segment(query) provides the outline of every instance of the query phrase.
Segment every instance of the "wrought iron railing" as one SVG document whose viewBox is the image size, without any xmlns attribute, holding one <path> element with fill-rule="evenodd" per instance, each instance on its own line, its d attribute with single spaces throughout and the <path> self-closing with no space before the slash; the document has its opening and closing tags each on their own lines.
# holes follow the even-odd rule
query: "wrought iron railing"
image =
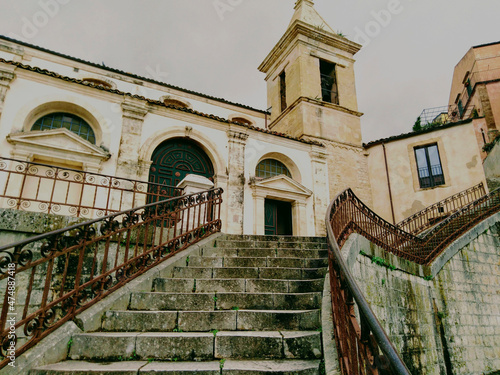
<svg viewBox="0 0 500 375">
<path fill-rule="evenodd" d="M 338 205 L 339 199 L 343 201 L 345 192 L 331 203 L 327 211 L 326 224 L 327 229 L 329 270 L 334 331 L 341 375 L 377 375 L 386 374 L 411 375 L 384 331 L 343 259 L 334 229 L 338 223 L 335 219 L 335 214 L 338 209 L 344 211 L 345 205 Z M 355 303 L 358 308 L 359 320 L 356 316 Z"/>
<path fill-rule="evenodd" d="M 482 182 L 481 183 L 473 187 L 458 193 L 432 205 L 418 212 L 396 224 L 397 227 L 411 234 L 417 234 L 435 225 L 439 222 L 445 219 L 453 213 L 476 200 L 485 195 L 486 191 Z"/>
<path fill-rule="evenodd" d="M 329 266 L 332 300 L 332 306 L 335 334 L 340 367 L 343 375 L 363 374 L 409 374 L 408 370 L 385 333 L 343 260 L 340 250 L 351 233 L 357 232 L 385 250 L 403 258 L 421 264 L 429 264 L 454 240 L 481 221 L 495 213 L 500 211 L 500 188 L 466 205 L 429 231 L 421 238 L 406 232 L 382 219 L 361 202 L 349 188 L 336 198 L 330 205 L 327 212 L 326 221 L 329 250 Z M 354 303 L 358 307 L 359 323 L 356 316 Z"/>
<path fill-rule="evenodd" d="M 182 195 L 182 189 L 170 186 L 89 172 L 45 164 L 0 157 L 0 208 L 6 208 L 88 218 L 94 218 L 136 207 L 152 202 Z"/>
<path fill-rule="evenodd" d="M 425 265 L 429 264 L 439 255 L 440 251 L 461 235 L 465 231 L 471 228 L 477 223 L 500 209 L 500 188 L 466 205 L 451 215 L 424 235 L 417 237 L 384 220 L 372 211 L 360 200 L 356 197 L 352 190 L 348 189 L 337 197 L 332 208 L 331 218 L 335 237 L 341 247 L 350 234 L 354 232 L 361 234 L 375 244 L 400 257 L 416 263 Z"/>
<path fill-rule="evenodd" d="M 203 238 L 221 230 L 220 210 L 222 199 L 222 189 L 213 189 L 208 191 L 160 201 L 41 235 L 7 246 L 0 247 L 0 291 L 3 302 L 0 318 L 0 369 L 9 363 L 8 353 L 14 337 L 15 352 L 17 357 L 66 322 L 139 275 Z"/>
</svg>

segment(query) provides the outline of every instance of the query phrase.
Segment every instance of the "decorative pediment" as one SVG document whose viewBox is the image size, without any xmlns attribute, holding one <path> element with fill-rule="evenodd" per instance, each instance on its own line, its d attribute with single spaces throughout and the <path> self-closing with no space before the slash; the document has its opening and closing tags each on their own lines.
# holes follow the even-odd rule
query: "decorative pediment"
<svg viewBox="0 0 500 375">
<path fill-rule="evenodd" d="M 83 166 L 93 170 L 99 169 L 102 162 L 110 158 L 110 154 L 65 128 L 58 129 L 15 133 L 7 136 L 8 142 L 14 145 L 13 156 L 17 157 L 22 156 L 29 158 L 35 156 L 43 159 L 75 162 Z"/>
<path fill-rule="evenodd" d="M 312 191 L 296 181 L 289 177 L 284 175 L 280 175 L 260 180 L 255 179 L 251 184 L 255 191 L 260 193 L 266 196 L 282 198 L 293 200 L 303 200 L 312 195 Z"/>
</svg>

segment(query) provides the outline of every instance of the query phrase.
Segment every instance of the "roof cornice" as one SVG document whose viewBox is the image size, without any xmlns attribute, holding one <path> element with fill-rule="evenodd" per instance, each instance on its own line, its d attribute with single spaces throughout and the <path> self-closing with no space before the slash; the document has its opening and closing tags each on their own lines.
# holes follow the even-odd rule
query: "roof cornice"
<svg viewBox="0 0 500 375">
<path fill-rule="evenodd" d="M 336 34 L 328 32 L 312 26 L 300 20 L 296 20 L 286 32 L 257 69 L 263 73 L 267 73 L 288 45 L 292 44 L 293 40 L 301 35 L 306 36 L 306 37 L 323 43 L 330 46 L 344 51 L 354 55 L 360 50 L 362 46 Z"/>
<path fill-rule="evenodd" d="M 40 74 L 60 80 L 80 85 L 125 97 L 127 97 L 145 101 L 149 104 L 168 108 L 176 111 L 180 111 L 197 116 L 214 120 L 222 123 L 240 126 L 244 128 L 271 135 L 311 145 L 324 146 L 319 142 L 299 139 L 286 134 L 261 128 L 251 125 L 242 124 L 238 122 L 231 121 L 212 114 L 208 114 L 188 108 L 182 108 L 171 105 L 167 105 L 161 101 L 152 99 L 115 89 L 105 87 L 102 85 L 96 85 L 93 83 L 61 75 L 57 73 L 48 70 L 30 66 L 22 63 L 6 60 L 0 57 L 0 63 L 11 65 L 17 68 L 37 74 Z"/>
</svg>

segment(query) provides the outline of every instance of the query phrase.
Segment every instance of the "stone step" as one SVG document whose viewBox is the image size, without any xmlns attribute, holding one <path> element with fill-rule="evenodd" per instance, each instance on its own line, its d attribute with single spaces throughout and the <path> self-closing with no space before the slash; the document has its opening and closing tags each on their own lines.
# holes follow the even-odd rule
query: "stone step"
<svg viewBox="0 0 500 375">
<path fill-rule="evenodd" d="M 54 364 L 43 366 L 30 370 L 29 375 L 78 375 L 95 374 L 102 375 L 106 374 L 127 375 L 136 375 L 149 363 L 146 361 L 130 361 L 108 362 L 96 363 L 98 362 L 78 361 L 65 361 Z"/>
<path fill-rule="evenodd" d="M 258 330 L 262 331 L 281 330 L 314 330 L 320 328 L 320 310 L 239 310 L 199 311 L 173 311 L 169 312 L 159 311 L 108 311 L 103 317 L 102 330 L 110 332 L 172 332 L 179 331 L 188 332 L 233 331 Z"/>
<path fill-rule="evenodd" d="M 320 268 L 329 266 L 326 258 L 288 258 L 266 257 L 231 257 L 209 256 L 191 256 L 189 262 L 189 267 L 210 267 L 214 268 L 221 267 L 278 267 L 297 268 Z"/>
<path fill-rule="evenodd" d="M 194 375 L 218 375 L 222 374 L 233 375 L 263 374 L 276 375 L 319 375 L 320 360 L 267 360 L 261 361 L 233 360 L 219 361 L 195 362 L 179 362 L 133 361 L 107 362 L 67 361 L 30 370 L 30 375 L 73 375 L 98 374 L 133 375 L 142 374 L 147 375 L 151 374 Z"/>
<path fill-rule="evenodd" d="M 133 292 L 130 297 L 129 310 L 152 311 L 176 311 L 180 310 L 195 311 L 211 311 L 215 310 L 215 305 L 216 297 L 215 293 L 181 293 L 177 292 L 171 293 L 143 292 Z"/>
<path fill-rule="evenodd" d="M 68 357 L 73 360 L 141 360 L 152 360 L 208 361 L 215 359 L 316 359 L 322 357 L 321 344 L 321 333 L 314 331 L 254 331 L 250 332 L 228 331 L 221 331 L 213 333 L 189 332 L 169 332 L 125 333 L 107 332 L 87 333 L 74 335 Z"/>
<path fill-rule="evenodd" d="M 322 291 L 324 278 L 304 279 L 251 278 L 247 279 L 226 279 L 209 278 L 205 279 L 154 279 L 154 292 L 203 293 L 243 292 L 258 293 L 262 292 L 279 293 L 304 293 Z M 269 273 L 265 276 L 284 276 L 282 275 L 274 275 Z"/>
<path fill-rule="evenodd" d="M 262 361 L 228 360 L 224 362 L 222 372 L 223 375 L 249 375 L 253 374 L 284 375 L 320 375 L 320 360 L 284 360 Z"/>
<path fill-rule="evenodd" d="M 173 278 L 179 278 L 183 279 L 187 278 L 202 279 L 214 278 L 215 279 L 250 279 L 254 278 L 273 279 L 291 279 L 296 280 L 305 279 L 324 278 L 328 268 L 300 268 L 278 267 L 217 267 L 213 268 L 209 267 L 173 267 Z"/>
<path fill-rule="evenodd" d="M 228 240 L 251 241 L 264 241 L 287 242 L 299 242 L 303 241 L 308 242 L 315 242 L 326 243 L 325 237 L 320 237 L 298 236 L 283 236 L 261 235 L 245 235 L 227 234 L 223 237 L 218 240 Z"/>
<path fill-rule="evenodd" d="M 228 240 L 220 239 L 216 241 L 216 247 L 225 248 L 261 248 L 284 249 L 327 249 L 327 245 L 326 242 L 313 242 L 299 241 L 293 242 L 289 241 L 285 242 L 275 241 L 261 241 L 239 240 Z"/>
<path fill-rule="evenodd" d="M 288 309 L 295 310 L 307 310 L 318 309 L 321 304 L 321 292 L 312 292 L 308 293 L 217 293 L 217 298 L 216 305 L 218 309 L 223 310 L 235 309 L 282 310 Z"/>
<path fill-rule="evenodd" d="M 302 309 L 307 310 L 320 308 L 321 300 L 321 293 L 319 290 L 314 292 L 290 293 L 271 293 L 267 292 L 253 293 L 248 292 L 210 293 L 179 293 L 157 292 L 136 292 L 132 294 L 129 306 L 129 310 L 136 311 L 207 311 L 240 309 L 279 310 L 290 309 Z"/>
<path fill-rule="evenodd" d="M 314 258 L 312 259 L 322 258 L 326 259 L 328 255 L 328 251 L 325 249 L 283 249 L 261 248 L 244 248 L 228 247 L 224 248 L 220 247 L 215 247 L 211 248 L 206 248 L 202 249 L 202 256 L 207 257 L 252 257 L 260 258 L 265 257 L 288 258 Z"/>
</svg>

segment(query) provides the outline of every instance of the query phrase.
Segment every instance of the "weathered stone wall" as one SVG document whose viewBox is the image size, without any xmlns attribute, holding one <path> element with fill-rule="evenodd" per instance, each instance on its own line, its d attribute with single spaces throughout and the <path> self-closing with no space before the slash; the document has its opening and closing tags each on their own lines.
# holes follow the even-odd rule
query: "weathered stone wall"
<svg viewBox="0 0 500 375">
<path fill-rule="evenodd" d="M 484 161 L 483 165 L 485 173 L 487 184 L 490 191 L 500 187 L 500 147 L 497 143 L 490 152 L 487 157 Z"/>
<path fill-rule="evenodd" d="M 412 374 L 487 374 L 500 368 L 500 214 L 479 225 L 455 242 L 429 267 L 422 267 L 400 259 L 371 244 L 361 236 L 352 235 L 343 249 L 343 254 L 372 308 Z"/>
</svg>

